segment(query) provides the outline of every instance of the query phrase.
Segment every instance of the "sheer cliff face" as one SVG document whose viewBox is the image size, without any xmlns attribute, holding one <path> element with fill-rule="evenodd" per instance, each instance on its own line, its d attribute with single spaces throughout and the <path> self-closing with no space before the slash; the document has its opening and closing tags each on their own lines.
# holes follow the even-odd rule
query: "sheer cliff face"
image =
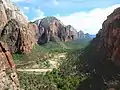
<svg viewBox="0 0 120 90">
<path fill-rule="evenodd" d="M 65 26 L 61 21 L 54 17 L 48 17 L 44 18 L 40 20 L 36 20 L 35 22 L 39 29 L 39 36 L 38 43 L 41 43 L 39 44 L 43 43 L 47 43 L 49 41 L 54 41 L 58 38 L 62 41 L 69 41 L 74 40 L 77 36 L 77 32 L 71 25 Z"/>
<path fill-rule="evenodd" d="M 15 66 L 11 53 L 12 51 L 13 53 L 19 51 L 23 53 L 25 53 L 30 52 L 35 40 L 33 40 L 34 34 L 34 29 L 32 32 L 32 25 L 33 24 L 28 25 L 28 22 L 26 18 L 15 5 L 11 4 L 13 3 L 9 1 L 11 0 L 0 0 L 0 90 L 18 90 L 20 89 L 19 82 L 16 72 Z M 29 26 L 31 25 L 31 27 Z M 2 41 L 4 42 L 1 42 Z"/>
<path fill-rule="evenodd" d="M 78 34 L 78 38 L 82 39 L 86 37 L 85 36 L 84 32 L 80 30 L 77 34 Z"/>
<path fill-rule="evenodd" d="M 19 83 L 15 69 L 15 64 L 14 64 L 12 56 L 8 50 L 8 48 L 6 44 L 2 42 L 0 42 L 0 89 L 3 90 L 19 90 L 20 89 L 19 84 Z"/>
<path fill-rule="evenodd" d="M 0 27 L 6 26 L 5 25 L 7 22 L 7 16 L 5 10 L 5 8 L 3 4 L 3 1 L 0 0 Z"/>
<path fill-rule="evenodd" d="M 116 65 L 120 65 L 120 8 L 118 8 L 114 10 L 114 12 L 107 17 L 107 20 L 105 20 L 102 26 L 102 28 L 97 35 L 96 39 L 99 40 L 98 46 L 98 50 L 102 49 L 101 48 L 105 50 L 105 54 L 108 59 L 109 57 L 109 60 L 113 61 Z"/>
<path fill-rule="evenodd" d="M 20 52 L 25 54 L 31 52 L 33 46 L 37 41 L 36 39 L 38 38 L 36 37 L 37 35 L 38 28 L 37 28 L 36 24 L 30 23 L 27 25 L 23 24 L 19 22 L 14 19 L 10 19 L 12 20 L 9 20 L 7 24 L 6 24 L 1 33 L 1 35 L 0 40 L 8 44 L 9 49 L 11 53 Z"/>
<path fill-rule="evenodd" d="M 20 22 L 24 23 L 24 24 L 28 22 L 27 17 L 25 17 L 23 13 L 21 13 L 19 9 L 9 0 L 0 0 L 0 27 L 6 26 L 5 25 L 7 22 L 8 21 L 12 19 L 15 19 L 19 21 Z"/>
<path fill-rule="evenodd" d="M 36 35 L 37 25 L 36 25 L 32 23 L 28 23 L 28 21 L 26 17 L 10 0 L 0 0 L 0 41 L 2 41 L 8 44 L 9 49 L 11 53 L 19 52 L 23 53 L 27 53 L 31 51 L 33 46 L 36 42 Z"/>
<path fill-rule="evenodd" d="M 64 26 L 61 22 L 54 17 L 47 17 L 45 18 L 44 18 L 40 20 L 36 20 L 35 22 L 39 29 L 39 33 L 38 31 L 39 35 L 38 42 L 39 44 L 43 44 L 48 42 L 51 41 L 55 41 L 58 35 L 59 30 L 63 28 Z"/>
</svg>

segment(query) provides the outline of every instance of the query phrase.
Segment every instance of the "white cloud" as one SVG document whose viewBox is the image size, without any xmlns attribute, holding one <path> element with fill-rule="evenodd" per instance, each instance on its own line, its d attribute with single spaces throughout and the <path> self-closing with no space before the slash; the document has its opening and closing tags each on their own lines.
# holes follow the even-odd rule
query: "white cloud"
<svg viewBox="0 0 120 90">
<path fill-rule="evenodd" d="M 30 9 L 29 7 L 23 7 L 23 11 L 26 13 L 28 13 Z"/>
<path fill-rule="evenodd" d="M 83 30 L 85 33 L 96 34 L 98 31 L 102 26 L 103 21 L 105 20 L 110 13 L 112 13 L 115 8 L 120 7 L 120 4 L 119 4 L 106 8 L 97 8 L 92 10 L 88 12 L 76 12 L 71 14 L 67 16 L 63 16 L 57 15 L 56 17 L 59 19 L 66 25 L 70 24 L 71 25 L 79 31 L 79 30 Z"/>
<path fill-rule="evenodd" d="M 24 7 L 24 9 L 29 10 L 29 7 Z"/>
<path fill-rule="evenodd" d="M 36 14 L 35 18 L 32 18 L 34 19 L 30 21 L 33 21 L 44 18 L 45 17 L 44 12 L 41 11 L 41 9 L 36 9 L 35 12 L 35 16 Z"/>
</svg>

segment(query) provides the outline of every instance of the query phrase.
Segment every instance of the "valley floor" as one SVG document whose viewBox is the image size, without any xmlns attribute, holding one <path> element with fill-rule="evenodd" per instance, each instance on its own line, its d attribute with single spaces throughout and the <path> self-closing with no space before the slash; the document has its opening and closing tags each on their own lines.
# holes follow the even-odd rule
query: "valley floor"
<svg viewBox="0 0 120 90">
<path fill-rule="evenodd" d="M 13 55 L 17 68 L 19 78 L 21 86 L 22 89 L 27 90 L 74 90 L 78 86 L 80 81 L 84 80 L 86 77 L 87 76 L 83 76 L 81 79 L 81 75 L 76 73 L 78 73 L 78 71 L 76 69 L 77 66 L 76 63 L 79 59 L 78 60 L 79 53 L 77 52 L 75 52 L 83 47 L 82 45 L 76 47 L 76 42 L 72 44 L 68 43 L 65 43 L 61 42 L 57 43 L 49 42 L 51 43 L 44 45 L 46 46 L 40 46 L 36 45 L 33 49 L 32 53 L 31 53 L 28 55 L 15 54 Z M 75 76 L 71 74 L 76 74 Z M 50 83 L 51 85 L 51 86 L 49 85 Z M 76 49 L 77 48 L 79 49 Z M 78 64 L 79 66 L 79 63 Z"/>
<path fill-rule="evenodd" d="M 18 75 L 20 82 L 21 88 L 24 90 L 111 90 L 111 86 L 115 86 L 117 89 L 114 90 L 120 90 L 120 83 L 118 82 L 117 82 L 116 78 L 119 79 L 119 74 L 116 76 L 114 76 L 114 74 L 116 75 L 116 70 L 118 69 L 112 70 L 114 66 L 108 63 L 107 65 L 102 65 L 102 63 L 98 63 L 98 60 L 101 58 L 95 57 L 97 54 L 96 50 L 92 46 L 85 42 L 77 42 L 75 41 L 71 43 L 61 43 L 63 42 L 55 43 L 51 42 L 43 46 L 35 45 L 32 52 L 30 54 L 26 55 L 18 54 L 14 54 L 14 59 L 17 66 Z M 107 75 L 113 78 L 111 79 L 105 76 Z M 108 67 L 110 70 L 110 67 L 112 71 L 108 71 Z M 88 70 L 88 65 L 91 68 L 89 69 Z M 88 45 L 87 47 L 85 46 Z M 104 77 L 102 76 L 105 75 Z"/>
</svg>

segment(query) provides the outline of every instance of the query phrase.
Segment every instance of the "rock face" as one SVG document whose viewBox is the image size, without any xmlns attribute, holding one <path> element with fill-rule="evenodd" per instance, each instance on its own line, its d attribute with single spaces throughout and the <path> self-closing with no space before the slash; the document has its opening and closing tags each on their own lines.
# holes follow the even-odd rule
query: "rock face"
<svg viewBox="0 0 120 90">
<path fill-rule="evenodd" d="M 0 40 L 8 44 L 9 49 L 11 52 L 12 53 L 19 52 L 23 53 L 27 53 L 31 51 L 33 46 L 36 42 L 35 36 L 36 38 L 36 31 L 34 30 L 37 30 L 37 26 L 34 25 L 36 24 L 28 24 L 27 26 L 23 24 L 20 24 L 22 23 L 16 21 L 15 19 L 11 19 L 6 25 L 2 31 L 1 33 L 1 37 Z"/>
<path fill-rule="evenodd" d="M 77 30 L 75 29 L 70 25 L 66 26 L 64 29 L 66 30 L 63 30 L 63 33 L 61 29 L 62 34 L 60 35 L 63 36 L 64 36 L 64 41 L 71 41 L 76 39 L 77 38 L 78 38 L 77 34 Z"/>
<path fill-rule="evenodd" d="M 102 28 L 96 36 L 96 39 L 99 40 L 98 47 L 98 52 L 101 48 L 104 49 L 106 57 L 110 59 L 109 60 L 113 61 L 116 65 L 120 66 L 120 8 L 118 8 L 114 10 L 114 12 L 107 17 L 107 20 L 105 20 L 102 26 Z"/>
<path fill-rule="evenodd" d="M 5 25 L 7 22 L 7 16 L 5 10 L 5 8 L 3 4 L 3 1 L 0 0 L 0 27 L 6 26 Z M 0 29 L 0 31 L 1 31 L 1 30 Z"/>
<path fill-rule="evenodd" d="M 20 31 L 20 27 L 19 23 L 15 20 L 10 20 L 6 25 L 2 31 L 1 34 L 1 41 L 4 41 L 2 42 L 7 43 L 9 48 L 12 53 L 18 51 L 20 49 L 21 37 Z"/>
<path fill-rule="evenodd" d="M 38 42 L 39 44 L 43 43 L 47 43 L 48 41 L 52 41 L 56 40 L 54 39 L 58 37 L 55 37 L 59 35 L 58 34 L 59 30 L 63 28 L 64 25 L 58 20 L 54 17 L 47 17 L 45 18 L 41 19 L 43 20 L 38 20 L 34 22 L 38 25 L 39 31 L 39 37 Z"/>
<path fill-rule="evenodd" d="M 103 89 L 103 87 L 106 87 L 110 89 L 111 87 L 114 90 L 118 90 L 120 87 L 120 79 L 119 75 L 120 71 L 120 8 L 118 8 L 114 10 L 112 14 L 111 13 L 103 23 L 102 26 L 102 30 L 101 28 L 96 36 L 91 42 L 84 50 L 82 56 L 81 55 L 80 60 L 85 60 L 87 64 L 88 70 L 85 71 L 88 72 L 89 72 L 91 76 L 91 80 L 87 82 L 87 85 L 85 85 L 86 88 L 88 84 L 88 87 L 90 88 L 86 89 L 78 89 L 81 90 L 106 90 L 108 89 Z M 89 87 L 90 86 L 91 84 L 91 87 Z"/>
<path fill-rule="evenodd" d="M 38 42 L 39 44 L 43 43 L 47 43 L 49 41 L 56 41 L 56 39 L 60 39 L 62 41 L 68 41 L 72 39 L 76 38 L 77 34 L 76 36 L 77 32 L 71 25 L 65 26 L 61 21 L 54 17 L 47 17 L 45 18 L 44 18 L 40 20 L 35 21 L 35 22 L 38 26 L 39 30 L 39 37 Z"/>
<path fill-rule="evenodd" d="M 78 39 L 91 39 L 95 38 L 95 35 L 91 35 L 88 33 L 84 33 L 84 32 L 80 30 L 78 33 L 77 31 Z"/>
<path fill-rule="evenodd" d="M 29 23 L 27 26 L 23 25 L 21 25 L 20 31 L 22 32 L 20 33 L 21 35 L 20 34 L 21 38 L 20 41 L 21 39 L 20 43 L 21 41 L 20 46 L 20 50 L 17 50 L 20 52 L 25 54 L 30 53 L 35 43 L 37 43 L 37 37 L 38 39 L 37 35 L 38 27 L 37 28 L 36 24 Z"/>
<path fill-rule="evenodd" d="M 85 36 L 84 32 L 80 30 L 77 34 L 78 34 L 78 38 L 82 39 L 86 37 Z"/>
<path fill-rule="evenodd" d="M 3 44 L 5 43 L 0 42 L 0 58 L 1 56 L 0 61 L 0 90 L 19 90 L 20 89 L 19 84 L 19 83 L 16 72 L 15 67 L 15 65 L 13 61 L 12 56 L 8 50 L 7 45 Z"/>
<path fill-rule="evenodd" d="M 19 9 L 9 0 L 0 0 L 0 26 L 3 27 L 6 25 L 7 21 L 12 20 L 10 19 L 15 19 L 19 21 L 19 22 L 26 23 L 28 22 L 27 18 L 25 17 L 23 13 L 21 13 Z"/>
<path fill-rule="evenodd" d="M 37 34 L 36 30 L 38 30 L 38 29 L 37 25 L 32 23 L 28 23 L 28 21 L 26 17 L 10 0 L 0 0 L 0 40 L 8 44 L 9 49 L 11 53 L 19 52 L 23 53 L 27 53 L 31 51 L 33 46 L 36 42 L 37 41 L 36 39 L 37 37 L 36 32 Z"/>
</svg>

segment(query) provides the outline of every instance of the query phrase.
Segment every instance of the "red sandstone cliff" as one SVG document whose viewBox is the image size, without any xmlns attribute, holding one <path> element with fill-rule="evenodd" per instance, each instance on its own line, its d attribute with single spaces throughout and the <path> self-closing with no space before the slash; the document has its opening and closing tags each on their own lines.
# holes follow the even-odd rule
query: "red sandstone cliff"
<svg viewBox="0 0 120 90">
<path fill-rule="evenodd" d="M 98 46 L 98 50 L 100 50 L 102 48 L 105 50 L 106 54 L 107 57 L 115 63 L 115 64 L 120 65 L 120 8 L 116 8 L 118 9 L 115 9 L 113 13 L 108 16 L 107 18 L 104 22 L 102 26 L 102 28 L 97 35 L 96 39 L 99 39 L 100 41 Z"/>
<path fill-rule="evenodd" d="M 12 90 L 19 90 L 20 89 L 19 84 L 19 83 L 16 72 L 15 65 L 13 61 L 13 60 L 12 56 L 8 50 L 8 49 L 7 45 L 1 42 L 0 43 L 0 90 L 9 90 L 7 89 Z"/>
</svg>

